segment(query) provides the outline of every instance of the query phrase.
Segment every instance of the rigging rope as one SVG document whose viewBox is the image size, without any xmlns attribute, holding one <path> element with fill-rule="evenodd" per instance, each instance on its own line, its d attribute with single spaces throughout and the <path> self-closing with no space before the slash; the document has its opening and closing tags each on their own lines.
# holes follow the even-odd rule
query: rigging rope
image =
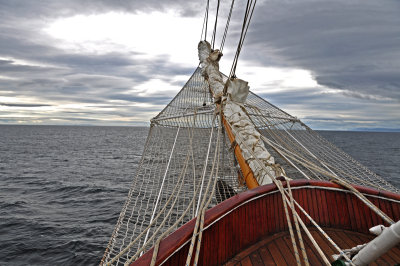
<svg viewBox="0 0 400 266">
<path fill-rule="evenodd" d="M 290 193 L 289 193 L 285 190 L 286 195 L 290 197 L 291 201 L 292 199 L 294 203 L 303 213 L 313 224 L 319 231 L 340 254 L 344 254 L 344 258 L 348 261 L 351 262 L 350 258 L 349 258 L 345 255 L 343 250 L 337 245 L 321 227 L 315 221 L 301 206 L 296 200 L 294 200 L 293 196 L 291 193 L 289 182 L 287 182 Z M 297 212 L 295 211 L 296 213 L 293 212 L 294 216 L 295 214 L 298 219 L 301 219 Z"/>
<path fill-rule="evenodd" d="M 355 188 L 345 181 L 338 178 L 336 178 L 331 180 L 331 182 L 333 182 L 342 186 L 348 189 L 352 192 L 362 201 L 370 208 L 376 212 L 379 216 L 389 224 L 391 225 L 395 223 L 390 217 L 379 208 L 377 207 L 361 193 Z"/>
<path fill-rule="evenodd" d="M 257 0 L 248 0 L 247 2 L 244 19 L 243 18 L 243 23 L 242 27 L 241 34 L 236 52 L 231 69 L 229 77 L 231 78 L 236 76 L 235 75 L 235 74 L 239 56 L 246 36 L 247 32 L 254 10 Z"/>
<path fill-rule="evenodd" d="M 181 191 L 183 177 L 187 167 L 187 163 L 185 163 L 180 176 L 170 196 L 166 202 L 165 203 L 163 207 L 154 218 L 150 224 L 132 241 L 127 245 L 127 247 L 114 257 L 111 261 L 106 264 L 110 265 L 117 260 L 131 248 L 144 234 L 144 233 L 149 232 L 151 228 L 156 222 L 160 216 L 166 209 L 170 201 L 175 197 L 175 199 L 170 208 L 171 209 L 173 208 L 176 203 L 177 198 L 178 199 L 177 195 L 179 195 L 180 189 Z M 176 189 L 177 189 L 179 184 L 181 184 L 179 189 L 177 192 Z M 145 246 L 146 242 L 146 240 L 143 245 L 143 247 Z"/>
<path fill-rule="evenodd" d="M 300 229 L 299 224 L 297 217 L 294 213 L 296 211 L 294 207 L 294 200 L 293 195 L 291 189 L 289 180 L 285 177 L 289 193 L 290 201 L 290 207 L 292 212 L 293 218 L 296 228 L 297 234 L 299 241 L 300 245 L 300 249 L 301 249 L 305 264 L 308 266 L 309 264 L 309 262 L 305 248 L 304 243 Z"/>
<path fill-rule="evenodd" d="M 334 179 L 338 176 L 334 176 L 331 172 L 328 172 L 323 169 L 304 157 L 302 157 L 299 153 L 295 151 L 291 151 L 288 149 L 265 137 L 265 136 L 261 135 L 261 137 L 269 146 L 277 148 L 283 149 L 279 152 L 290 158 L 296 162 L 300 164 L 311 171 L 312 170 L 313 170 L 329 178 Z M 339 174 L 340 173 L 370 186 L 380 189 L 377 185 L 350 174 L 346 173 L 339 169 L 334 169 L 337 170 Z M 325 162 L 324 164 L 334 168 L 333 166 Z M 285 144 L 284 142 L 281 143 Z"/>
<path fill-rule="evenodd" d="M 297 265 L 301 266 L 300 258 L 296 242 L 295 237 L 293 231 L 291 220 L 289 214 L 286 201 L 285 200 L 285 195 L 281 193 L 286 219 L 288 225 L 289 231 L 291 238 L 293 248 Z M 280 190 L 283 189 L 282 183 L 281 181 L 277 181 L 276 183 Z M 307 262 L 306 265 L 308 265 Z"/>
<path fill-rule="evenodd" d="M 165 236 L 176 226 L 172 226 L 158 238 L 154 247 L 151 263 L 150 265 L 153 266 L 156 264 L 156 260 L 160 243 L 164 236 Z M 196 117 L 196 114 L 193 118 L 193 122 L 192 127 L 188 128 L 190 145 L 190 151 L 188 154 L 189 157 L 191 155 L 193 160 L 193 129 L 196 122 L 197 115 Z M 188 207 L 178 220 L 179 221 L 183 219 L 183 218 L 190 209 L 190 207 L 193 203 L 193 210 L 195 209 L 195 195 L 197 194 L 199 187 L 196 189 L 195 187 L 194 195 L 193 193 L 194 197 L 191 199 L 191 203 L 188 204 Z M 195 178 L 195 173 L 194 176 Z"/>
<path fill-rule="evenodd" d="M 183 211 L 181 215 L 175 222 L 172 226 L 171 226 L 157 239 L 153 253 L 152 261 L 156 259 L 158 250 L 158 246 L 162 239 L 168 234 L 185 218 L 186 214 L 190 211 L 191 207 L 195 202 L 195 196 L 199 191 L 200 186 L 196 188 L 196 189 L 191 200 L 187 206 L 187 208 Z M 171 214 L 171 213 L 175 204 L 175 200 L 168 213 L 165 217 L 161 224 L 158 228 L 153 234 L 151 238 L 145 243 L 143 245 L 136 253 L 136 254 L 126 261 L 125 265 L 127 265 L 131 262 L 136 259 L 139 253 L 143 251 L 153 238 L 154 239 L 159 230 L 161 229 L 166 220 Z M 183 168 L 181 172 L 180 177 L 175 187 L 180 183 L 180 178 L 185 176 L 188 163 L 191 152 L 188 152 Z M 175 188 L 171 194 L 170 198 L 174 197 L 178 198 L 179 192 L 175 194 Z M 192 130 L 195 125 L 197 115 L 195 115 L 192 122 L 191 126 Z M 169 199 L 163 209 L 158 214 L 157 218 L 165 209 L 168 205 Z M 193 140 L 193 135 L 190 135 L 189 141 L 192 146 Z M 142 236 L 140 235 L 136 238 L 138 239 Z M 130 246 L 131 246 L 135 243 L 131 243 Z M 182 178 L 182 185 L 184 181 Z M 150 229 L 151 224 L 148 226 Z M 191 151 L 193 148 L 191 146 Z"/>
<path fill-rule="evenodd" d="M 228 31 L 229 26 L 232 13 L 234 5 L 235 0 L 232 0 L 230 9 L 226 24 L 223 36 L 220 47 L 220 51 L 222 54 L 225 43 L 226 38 Z"/>
<path fill-rule="evenodd" d="M 279 151 L 279 153 L 284 154 L 292 159 L 297 162 L 308 168 L 314 169 L 318 172 L 323 174 L 328 177 L 331 178 L 331 182 L 336 183 L 348 189 L 373 211 L 389 224 L 393 224 L 394 222 L 392 219 L 376 206 L 361 193 L 347 182 L 335 175 L 322 169 L 303 157 L 297 155 L 301 160 L 296 159 L 295 157 L 288 154 L 282 151 Z M 268 139 L 263 136 L 261 136 L 264 141 L 272 147 L 272 145 Z M 324 163 L 323 166 L 329 169 Z M 275 149 L 279 150 L 276 146 Z"/>
<path fill-rule="evenodd" d="M 194 265 L 197 265 L 198 260 L 200 252 L 202 237 L 203 230 L 204 226 L 204 222 L 205 212 L 209 205 L 210 205 L 211 201 L 213 198 L 216 190 L 216 186 L 218 177 L 219 165 L 220 161 L 220 157 L 218 156 L 216 171 L 214 181 L 213 187 L 211 191 L 211 195 L 210 195 L 208 200 L 203 208 L 202 213 L 202 218 L 201 220 L 199 233 L 197 246 L 196 247 L 196 252 L 195 256 Z M 220 135 L 219 133 L 218 145 L 217 149 L 219 153 L 220 147 Z"/>
<path fill-rule="evenodd" d="M 217 27 L 217 25 L 219 10 L 220 4 L 220 0 L 218 0 L 217 3 L 217 7 L 215 21 L 213 33 L 211 41 L 212 47 L 212 48 L 214 51 L 215 39 Z"/>
<path fill-rule="evenodd" d="M 165 180 L 166 177 L 169 169 L 170 164 L 175 147 L 178 136 L 179 135 L 180 127 L 178 127 L 174 142 L 171 151 L 170 156 L 168 162 L 161 185 L 158 196 L 156 200 L 155 206 L 153 210 L 152 217 L 151 215 L 150 224 L 153 220 L 154 216 L 157 209 L 160 198 L 162 193 Z M 148 237 L 150 231 L 148 231 L 145 237 L 144 243 L 146 243 L 146 241 Z"/>
<path fill-rule="evenodd" d="M 219 155 L 218 157 L 220 146 L 221 124 L 220 122 L 219 125 L 217 135 L 217 142 L 212 167 L 205 194 L 206 195 L 208 194 L 211 181 L 214 175 L 214 171 L 216 162 L 218 156 L 217 166 L 214 183 L 211 195 L 206 204 L 205 205 L 206 197 L 204 197 L 200 205 L 200 216 L 201 217 L 197 216 L 195 226 L 193 230 L 193 233 L 185 265 L 189 266 L 192 258 L 194 245 L 199 227 L 200 225 L 200 230 L 202 230 L 204 223 L 204 218 L 205 210 L 209 204 L 211 200 L 215 190 L 215 186 L 217 178 L 218 171 L 219 165 Z M 200 231 L 195 257 L 198 259 L 197 251 L 200 247 L 201 241 L 201 236 L 202 232 Z M 214 120 L 216 116 L 215 114 Z"/>
<path fill-rule="evenodd" d="M 202 179 L 200 187 L 200 191 L 198 199 L 198 201 L 196 209 L 195 216 L 199 215 L 198 214 L 198 211 L 199 209 L 202 192 L 204 181 L 207 169 L 208 162 L 208 158 L 210 153 L 212 140 L 214 128 L 213 126 L 211 130 L 210 138 L 208 146 L 208 149 L 205 161 L 204 169 L 203 172 Z M 215 116 L 214 114 L 213 123 L 214 125 L 215 120 Z"/>
<path fill-rule="evenodd" d="M 204 17 L 200 40 L 201 41 L 203 37 L 203 32 L 204 34 L 204 40 L 206 40 L 207 34 L 208 21 L 209 7 L 209 0 L 207 0 L 206 8 Z M 204 30 L 205 28 L 205 32 Z"/>
<path fill-rule="evenodd" d="M 275 184 L 282 195 L 282 196 L 285 195 L 285 197 L 283 197 L 284 201 L 291 206 L 291 208 L 293 215 L 295 215 L 298 221 L 305 232 L 316 249 L 322 259 L 326 265 L 330 265 L 329 261 L 326 257 L 324 253 L 319 246 L 309 231 L 307 227 L 301 219 L 299 215 L 292 204 L 295 203 L 299 206 L 297 202 L 294 200 L 292 195 L 286 195 L 287 194 L 287 193 L 280 184 L 280 181 L 275 178 L 268 172 L 264 163 L 259 160 L 251 149 L 249 149 L 249 151 L 254 158 L 257 163 L 264 169 L 271 179 Z M 318 225 L 317 223 L 313 224 L 321 231 L 323 231 Z M 307 217 L 308 216 L 311 221 L 313 219 L 303 210 Z M 326 234 L 322 234 L 327 237 L 329 241 L 330 240 L 329 236 L 326 235 Z M 240 135 L 235 134 L 237 138 L 240 138 Z M 304 259 L 306 263 L 307 258 L 305 257 Z M 340 250 L 341 254 L 342 253 L 344 252 Z M 289 200 L 288 197 L 292 199 Z M 338 246 L 335 243 L 336 247 Z M 283 203 L 284 205 L 285 207 L 285 203 Z M 352 264 L 351 262 L 350 260 L 350 264 Z M 302 209 L 301 207 L 298 208 Z M 348 259 L 347 257 L 344 258 Z"/>
<path fill-rule="evenodd" d="M 108 253 L 111 247 L 111 244 L 115 239 L 119 226 L 122 222 L 122 220 L 126 212 L 128 206 L 131 201 L 134 187 L 134 183 L 133 183 L 130 188 L 127 199 L 125 202 L 121 212 L 118 219 L 117 224 L 114 229 L 110 239 L 108 243 L 107 247 L 100 264 L 103 265 L 104 262 L 105 264 L 106 259 L 109 258 L 109 253 Z M 153 126 L 151 125 L 144 147 L 145 150 L 148 147 L 151 134 L 152 129 L 153 131 Z M 139 169 L 143 164 L 144 160 L 144 157 L 142 157 L 139 165 Z"/>
</svg>

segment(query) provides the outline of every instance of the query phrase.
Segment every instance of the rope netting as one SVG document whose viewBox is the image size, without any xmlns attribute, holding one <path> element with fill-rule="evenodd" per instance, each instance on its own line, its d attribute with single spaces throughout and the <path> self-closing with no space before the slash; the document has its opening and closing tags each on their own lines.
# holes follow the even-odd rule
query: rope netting
<svg viewBox="0 0 400 266">
<path fill-rule="evenodd" d="M 247 101 L 245 105 L 249 115 L 256 127 L 263 136 L 267 147 L 271 147 L 271 152 L 277 160 L 279 164 L 283 165 L 288 176 L 293 179 L 306 178 L 299 170 L 299 169 L 311 179 L 330 180 L 331 176 L 320 172 L 321 169 L 326 171 L 335 176 L 354 184 L 358 184 L 395 192 L 400 191 L 395 187 L 325 139 L 319 134 L 311 129 L 295 117 L 291 116 L 253 93 L 250 93 Z M 296 167 L 290 166 L 286 160 L 274 152 L 277 149 L 282 152 Z"/>
<path fill-rule="evenodd" d="M 182 89 L 168 105 L 153 119 L 140 164 L 117 223 L 102 261 L 105 265 L 122 265 L 134 260 L 144 252 L 153 247 L 159 237 L 171 232 L 198 215 L 200 203 L 207 200 L 213 194 L 208 209 L 230 197 L 247 189 L 235 158 L 231 144 L 224 130 L 219 130 L 220 120 L 217 107 L 209 90 L 209 84 L 201 74 L 199 67 Z M 339 149 L 302 123 L 299 119 L 288 114 L 254 94 L 250 93 L 244 105 L 247 113 L 257 129 L 262 134 L 265 145 L 276 160 L 283 168 L 290 179 L 306 178 L 324 180 L 331 180 L 334 176 L 350 183 L 364 185 L 394 192 L 399 192 L 396 188 Z M 208 185 L 216 182 L 215 190 L 206 192 Z M 218 159 L 218 170 L 213 169 L 215 154 Z"/>
<path fill-rule="evenodd" d="M 243 184 L 238 183 L 238 171 L 228 138 L 223 132 L 221 139 L 221 149 L 217 155 L 220 160 L 218 176 L 210 176 L 213 165 L 213 159 L 216 150 L 217 132 L 219 117 L 215 112 L 216 107 L 212 100 L 204 79 L 198 68 L 184 87 L 163 111 L 153 119 L 140 164 L 130 190 L 127 201 L 124 206 L 103 259 L 103 264 L 121 265 L 130 260 L 141 248 L 145 251 L 152 247 L 162 233 L 171 228 L 175 229 L 181 226 L 196 216 L 200 202 L 206 197 L 205 192 L 208 182 L 217 179 L 216 191 L 209 207 L 214 206 L 218 203 L 246 189 Z M 179 223 L 173 224 L 180 219 Z"/>
</svg>

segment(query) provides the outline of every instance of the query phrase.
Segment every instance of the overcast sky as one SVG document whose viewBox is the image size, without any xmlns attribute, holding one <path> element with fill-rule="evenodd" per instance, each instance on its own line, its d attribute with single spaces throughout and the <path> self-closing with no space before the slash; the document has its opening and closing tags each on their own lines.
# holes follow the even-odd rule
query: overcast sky
<svg viewBox="0 0 400 266">
<path fill-rule="evenodd" d="M 105 0 L 101 1 L 79 0 L 0 0 L 0 124 L 136 125 L 144 125 L 164 107 L 181 88 L 198 65 L 197 49 L 206 1 L 169 0 L 131 1 Z M 237 75 L 248 82 L 254 92 L 316 129 L 350 130 L 368 128 L 400 129 L 400 1 L 338 0 L 333 1 L 283 0 L 259 1 L 238 64 Z M 244 10 L 244 0 L 236 0 L 233 16 L 221 63 L 223 72 L 229 72 Z M 230 1 L 222 1 L 216 41 L 219 45 Z M 211 12 L 210 17 L 214 17 L 216 1 L 210 0 Z"/>
</svg>

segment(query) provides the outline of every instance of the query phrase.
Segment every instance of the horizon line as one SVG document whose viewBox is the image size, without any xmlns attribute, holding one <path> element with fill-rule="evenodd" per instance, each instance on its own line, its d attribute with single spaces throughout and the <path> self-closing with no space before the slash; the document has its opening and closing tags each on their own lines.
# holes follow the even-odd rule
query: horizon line
<svg viewBox="0 0 400 266">
<path fill-rule="evenodd" d="M 147 125 L 104 125 L 82 124 L 4 124 L 0 123 L 0 126 L 58 126 L 85 127 L 144 127 L 149 128 L 151 124 Z M 341 129 L 320 129 L 322 128 L 317 129 L 311 128 L 312 130 L 319 131 L 328 131 L 349 132 L 372 132 L 393 133 L 400 133 L 400 128 L 363 128 Z"/>
</svg>

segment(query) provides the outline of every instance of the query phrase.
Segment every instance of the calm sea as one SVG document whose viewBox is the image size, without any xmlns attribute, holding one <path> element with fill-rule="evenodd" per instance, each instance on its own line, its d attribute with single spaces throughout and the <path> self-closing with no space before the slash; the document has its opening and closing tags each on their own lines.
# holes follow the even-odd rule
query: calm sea
<svg viewBox="0 0 400 266">
<path fill-rule="evenodd" d="M 99 263 L 115 224 L 140 158 L 147 133 L 149 128 L 125 127 L 85 127 L 63 126 L 0 126 L 0 265 L 95 265 Z M 397 186 L 400 186 L 400 133 L 344 132 L 321 131 L 322 135 L 365 165 Z"/>
</svg>

